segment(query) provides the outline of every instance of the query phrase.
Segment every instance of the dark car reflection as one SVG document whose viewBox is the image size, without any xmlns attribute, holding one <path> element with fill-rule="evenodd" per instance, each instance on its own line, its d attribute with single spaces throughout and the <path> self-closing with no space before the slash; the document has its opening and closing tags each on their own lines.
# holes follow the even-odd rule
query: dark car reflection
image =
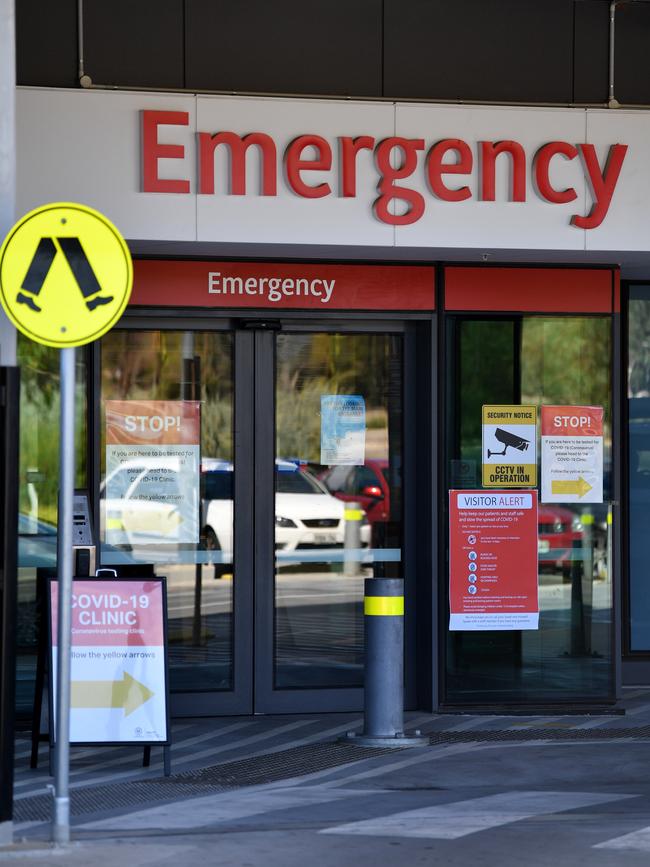
<svg viewBox="0 0 650 867">
<path fill-rule="evenodd" d="M 20 567 L 52 567 L 56 566 L 57 542 L 57 527 L 51 524 L 24 513 L 18 513 L 18 563 Z"/>
</svg>

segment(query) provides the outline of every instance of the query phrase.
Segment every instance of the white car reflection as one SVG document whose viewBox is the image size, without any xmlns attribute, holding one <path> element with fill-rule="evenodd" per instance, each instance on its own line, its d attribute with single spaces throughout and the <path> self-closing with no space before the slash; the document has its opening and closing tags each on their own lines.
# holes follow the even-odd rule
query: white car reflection
<svg viewBox="0 0 650 867">
<path fill-rule="evenodd" d="M 291 553 L 343 548 L 345 527 L 345 503 L 332 496 L 314 476 L 293 461 L 276 459 L 275 533 L 275 552 Z M 232 552 L 233 540 L 233 468 L 231 463 L 214 459 L 203 459 L 202 472 L 205 481 L 204 526 L 203 532 L 207 548 L 217 551 Z M 370 539 L 370 526 L 364 516 L 360 532 L 362 546 L 368 546 Z M 300 562 L 300 558 L 292 557 L 290 562 Z"/>
<path fill-rule="evenodd" d="M 176 457 L 158 457 L 123 462 L 111 472 L 101 486 L 100 520 L 104 542 L 116 548 L 139 549 L 144 546 L 157 546 L 191 542 L 210 552 L 209 561 L 222 564 L 232 563 L 233 539 L 233 466 L 231 462 L 213 458 L 204 458 L 201 464 L 200 488 L 202 496 L 199 513 L 198 493 L 193 507 L 188 502 L 187 474 L 181 471 Z M 345 529 L 345 503 L 331 495 L 317 479 L 296 462 L 278 459 L 276 463 L 276 481 L 275 548 L 278 553 L 312 552 L 304 558 L 311 561 L 317 552 L 343 548 Z M 166 477 L 165 493 L 185 492 L 174 506 L 172 496 L 163 502 L 155 498 L 156 478 L 164 473 Z M 364 515 L 360 530 L 360 544 L 365 547 L 370 543 L 370 526 Z M 188 535 L 188 524 L 195 525 L 195 531 Z M 298 556 L 292 556 L 290 562 L 302 562 Z"/>
<path fill-rule="evenodd" d="M 194 507 L 186 501 L 184 479 L 181 475 L 179 457 L 144 458 L 124 461 L 109 474 L 100 487 L 100 518 L 101 534 L 106 544 L 118 547 L 123 546 L 133 547 L 141 545 L 173 544 L 183 540 L 198 542 L 198 492 Z M 157 480 L 163 473 L 166 480 L 165 491 L 167 497 L 165 501 L 156 498 Z M 188 517 L 195 529 L 187 528 Z"/>
</svg>

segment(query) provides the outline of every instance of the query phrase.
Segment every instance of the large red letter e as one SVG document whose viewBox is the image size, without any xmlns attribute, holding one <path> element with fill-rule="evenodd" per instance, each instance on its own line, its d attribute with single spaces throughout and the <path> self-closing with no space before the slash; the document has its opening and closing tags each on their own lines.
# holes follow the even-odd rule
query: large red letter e
<svg viewBox="0 0 650 867">
<path fill-rule="evenodd" d="M 169 193 L 181 193 L 186 194 L 190 192 L 190 184 L 189 180 L 173 179 L 161 179 L 158 175 L 158 160 L 162 158 L 169 159 L 184 159 L 185 149 L 183 145 L 160 144 L 158 140 L 158 125 L 180 125 L 187 126 L 189 122 L 189 113 L 178 111 L 159 111 L 143 110 L 142 115 L 142 192 Z"/>
</svg>

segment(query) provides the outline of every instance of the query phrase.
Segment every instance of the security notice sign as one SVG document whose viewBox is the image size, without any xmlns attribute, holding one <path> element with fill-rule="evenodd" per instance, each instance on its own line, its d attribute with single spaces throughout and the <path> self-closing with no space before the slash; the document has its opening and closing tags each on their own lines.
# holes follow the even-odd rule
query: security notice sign
<svg viewBox="0 0 650 867">
<path fill-rule="evenodd" d="M 106 405 L 106 471 L 105 494 L 102 505 L 105 515 L 105 537 L 108 545 L 197 543 L 199 539 L 200 470 L 200 403 L 196 401 L 143 401 L 107 400 Z"/>
<path fill-rule="evenodd" d="M 537 553 L 537 491 L 473 490 L 451 490 L 450 496 L 450 631 L 503 630 L 536 630 L 539 619 Z"/>
<path fill-rule="evenodd" d="M 166 680 L 164 579 L 130 580 L 87 579 L 74 581 L 72 594 L 70 741 L 76 743 L 168 743 L 167 685 Z M 50 581 L 51 672 L 56 672 L 57 646 L 58 580 Z M 56 720 L 56 677 L 50 679 L 53 710 L 51 719 Z"/>
<path fill-rule="evenodd" d="M 584 503 L 603 503 L 603 408 L 591 406 L 541 406 L 541 502 Z"/>
<path fill-rule="evenodd" d="M 534 487 L 537 483 L 536 439 L 536 406 L 510 405 L 484 405 L 482 411 L 483 486 L 488 487 Z"/>
</svg>

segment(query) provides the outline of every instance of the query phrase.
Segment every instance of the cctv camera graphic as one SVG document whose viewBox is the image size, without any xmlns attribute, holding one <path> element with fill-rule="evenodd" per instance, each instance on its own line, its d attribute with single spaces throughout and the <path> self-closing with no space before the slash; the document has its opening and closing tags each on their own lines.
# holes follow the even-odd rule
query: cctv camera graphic
<svg viewBox="0 0 650 867">
<path fill-rule="evenodd" d="M 487 454 L 488 458 L 497 455 L 502 456 L 506 454 L 508 447 L 514 448 L 520 451 L 525 451 L 528 449 L 529 441 L 504 429 L 497 428 L 494 435 L 497 441 L 504 445 L 503 451 L 501 452 L 487 450 Z"/>
</svg>

